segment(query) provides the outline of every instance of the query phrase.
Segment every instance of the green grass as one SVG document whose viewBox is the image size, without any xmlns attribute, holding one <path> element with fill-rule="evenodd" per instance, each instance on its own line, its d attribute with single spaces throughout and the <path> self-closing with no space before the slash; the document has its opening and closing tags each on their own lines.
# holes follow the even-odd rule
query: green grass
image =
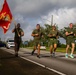
<svg viewBox="0 0 76 75">
<path fill-rule="evenodd" d="M 64 52 L 66 52 L 66 48 L 57 48 L 56 52 L 66 53 Z M 48 50 L 46 51 L 49 51 L 49 47 L 45 48 Z M 72 52 L 70 51 L 72 50 L 68 50 L 68 53 Z M 75 49 L 74 54 L 76 54 L 76 50 Z"/>
<path fill-rule="evenodd" d="M 65 48 L 57 48 L 56 52 L 60 52 L 65 53 Z M 46 50 L 49 51 L 49 47 L 47 47 Z"/>
<path fill-rule="evenodd" d="M 66 48 L 57 48 L 56 52 L 66 53 L 64 52 L 66 52 Z M 49 46 L 48 48 L 47 46 L 45 51 L 49 51 Z M 32 49 L 33 49 L 33 47 L 27 47 L 25 48 Z M 69 54 L 71 51 L 72 50 L 68 50 Z M 73 52 L 76 54 L 76 51 Z"/>
<path fill-rule="evenodd" d="M 57 50 L 57 52 L 61 52 L 65 53 L 66 49 L 64 48 L 57 48 L 56 52 Z"/>
<path fill-rule="evenodd" d="M 55 51 L 60 52 L 65 52 L 65 48 L 57 48 L 57 50 Z M 33 47 L 25 47 L 28 49 L 33 49 Z M 46 47 L 46 51 L 49 51 L 49 47 Z"/>
</svg>

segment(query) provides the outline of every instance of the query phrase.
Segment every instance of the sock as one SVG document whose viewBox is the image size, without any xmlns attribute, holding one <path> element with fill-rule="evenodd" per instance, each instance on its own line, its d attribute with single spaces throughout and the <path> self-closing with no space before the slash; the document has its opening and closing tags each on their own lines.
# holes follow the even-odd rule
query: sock
<svg viewBox="0 0 76 75">
<path fill-rule="evenodd" d="M 73 53 L 70 54 L 73 55 Z"/>
<path fill-rule="evenodd" d="M 68 53 L 65 54 L 68 55 Z"/>
</svg>

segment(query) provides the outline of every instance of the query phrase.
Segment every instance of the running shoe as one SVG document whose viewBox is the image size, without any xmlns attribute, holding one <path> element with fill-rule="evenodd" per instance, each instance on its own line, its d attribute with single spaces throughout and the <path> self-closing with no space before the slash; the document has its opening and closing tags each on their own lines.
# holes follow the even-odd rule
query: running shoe
<svg viewBox="0 0 76 75">
<path fill-rule="evenodd" d="M 40 55 L 37 55 L 38 58 L 40 58 Z"/>
<path fill-rule="evenodd" d="M 33 55 L 35 51 L 34 49 L 31 53 L 31 55 Z"/>
<path fill-rule="evenodd" d="M 53 51 L 52 56 L 55 57 L 55 52 L 54 53 Z"/>
<path fill-rule="evenodd" d="M 65 54 L 65 57 L 68 58 L 68 54 Z"/>
<path fill-rule="evenodd" d="M 74 58 L 74 55 L 72 54 L 70 54 L 70 58 Z"/>
</svg>

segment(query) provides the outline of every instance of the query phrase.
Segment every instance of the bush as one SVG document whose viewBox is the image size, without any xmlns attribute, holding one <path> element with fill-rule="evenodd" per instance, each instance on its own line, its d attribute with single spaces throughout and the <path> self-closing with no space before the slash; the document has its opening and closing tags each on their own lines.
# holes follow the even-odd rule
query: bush
<svg viewBox="0 0 76 75">
<path fill-rule="evenodd" d="M 61 44 L 60 48 L 61 47 L 62 48 L 66 48 L 66 45 L 65 44 Z"/>
</svg>

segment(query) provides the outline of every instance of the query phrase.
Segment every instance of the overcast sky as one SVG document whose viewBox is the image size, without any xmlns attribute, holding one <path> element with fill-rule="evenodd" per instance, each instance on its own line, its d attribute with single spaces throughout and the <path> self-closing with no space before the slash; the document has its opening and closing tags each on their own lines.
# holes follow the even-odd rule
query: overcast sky
<svg viewBox="0 0 76 75">
<path fill-rule="evenodd" d="M 32 38 L 31 35 L 32 30 L 34 29 L 37 23 L 40 23 L 42 27 L 43 25 L 44 27 L 45 22 L 46 23 L 50 24 L 51 22 L 50 23 L 52 14 L 53 16 L 54 23 L 56 23 L 58 25 L 59 29 L 63 28 L 65 26 L 69 26 L 67 25 L 71 22 L 76 23 L 76 0 L 7 0 L 8 3 L 14 18 L 16 22 L 17 22 L 21 23 L 21 27 L 24 31 L 25 33 L 25 37 L 24 35 L 23 39 L 28 40 Z M 14 23 L 12 22 L 10 27 L 7 33 L 4 35 L 2 30 L 0 27 L 0 32 L 1 36 L 0 37 L 4 39 L 7 38 L 11 38 L 15 36 L 13 35 L 15 34 L 11 33 L 11 31 L 14 27 Z M 4 0 L 0 0 L 0 8 L 2 7 L 3 1 Z M 48 20 L 50 21 L 47 21 Z"/>
</svg>

